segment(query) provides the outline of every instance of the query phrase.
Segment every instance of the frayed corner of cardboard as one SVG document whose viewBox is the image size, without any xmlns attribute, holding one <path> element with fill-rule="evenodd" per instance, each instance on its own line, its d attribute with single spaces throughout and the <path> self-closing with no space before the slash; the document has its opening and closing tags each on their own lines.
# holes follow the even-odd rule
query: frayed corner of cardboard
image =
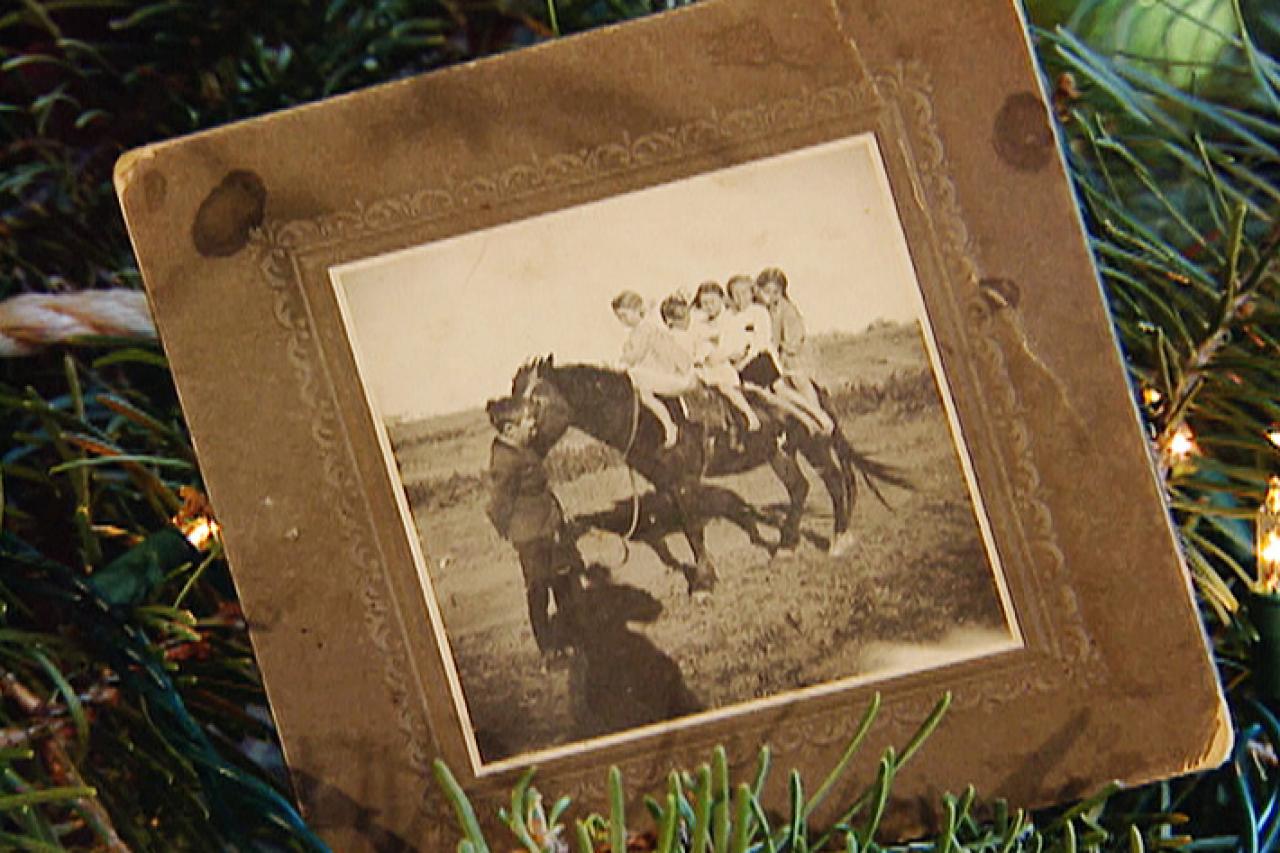
<svg viewBox="0 0 1280 853">
<path fill-rule="evenodd" d="M 1182 768 L 1182 773 L 1187 773 L 1217 767 L 1223 764 L 1231 754 L 1235 739 L 1235 733 L 1225 701 L 1221 700 L 1216 704 L 1210 730 L 1200 753 Z"/>
<path fill-rule="evenodd" d="M 142 163 L 149 161 L 155 156 L 155 150 L 153 146 L 146 146 L 125 152 L 117 160 L 113 169 L 113 184 L 118 197 L 123 197 Z"/>
</svg>

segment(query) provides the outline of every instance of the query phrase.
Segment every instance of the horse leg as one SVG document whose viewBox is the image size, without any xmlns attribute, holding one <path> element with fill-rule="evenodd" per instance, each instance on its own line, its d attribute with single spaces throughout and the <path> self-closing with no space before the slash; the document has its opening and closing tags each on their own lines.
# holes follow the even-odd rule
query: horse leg
<svg viewBox="0 0 1280 853">
<path fill-rule="evenodd" d="M 791 551 L 797 547 L 800 540 L 799 527 L 804 506 L 810 487 L 793 454 L 779 450 L 770 458 L 770 465 L 772 469 L 787 490 L 790 503 L 781 529 L 778 550 Z"/>
<path fill-rule="evenodd" d="M 699 490 L 697 481 L 683 481 L 671 486 L 669 492 L 680 516 L 681 524 L 692 551 L 695 563 L 691 573 L 686 573 L 689 593 L 711 592 L 717 580 L 717 571 L 706 549 L 704 532 L 706 521 L 705 516 L 698 505 L 698 496 Z"/>
<path fill-rule="evenodd" d="M 832 542 L 828 552 L 833 556 L 842 556 L 852 548 L 853 544 L 852 538 L 848 531 L 850 516 L 849 488 L 845 470 L 835 452 L 830 441 L 810 442 L 802 447 L 802 452 L 819 474 L 831 498 L 833 510 L 834 529 Z"/>
</svg>

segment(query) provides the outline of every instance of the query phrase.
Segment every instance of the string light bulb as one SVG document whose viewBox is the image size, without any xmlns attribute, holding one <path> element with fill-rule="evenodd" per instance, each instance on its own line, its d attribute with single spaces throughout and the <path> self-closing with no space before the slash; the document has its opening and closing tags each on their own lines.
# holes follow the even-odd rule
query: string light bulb
<svg viewBox="0 0 1280 853">
<path fill-rule="evenodd" d="M 220 533 L 220 526 L 215 519 L 205 517 L 201 517 L 189 521 L 179 528 L 185 538 L 197 551 L 204 552 L 208 550 L 213 540 Z"/>
<path fill-rule="evenodd" d="M 1256 559 L 1259 591 L 1265 594 L 1276 594 L 1280 589 L 1280 477 L 1274 476 L 1269 479 L 1267 492 L 1256 516 Z"/>
<path fill-rule="evenodd" d="M 1170 459 L 1175 463 L 1184 461 L 1194 454 L 1198 453 L 1198 448 L 1195 441 L 1194 433 L 1188 425 L 1183 422 L 1170 437 L 1166 446 L 1166 451 Z"/>
<path fill-rule="evenodd" d="M 212 510 L 206 497 L 198 490 L 188 486 L 182 486 L 179 491 L 182 502 L 182 506 L 172 520 L 173 524 L 192 547 L 201 552 L 209 551 L 221 529 L 219 524 L 213 516 Z"/>
</svg>

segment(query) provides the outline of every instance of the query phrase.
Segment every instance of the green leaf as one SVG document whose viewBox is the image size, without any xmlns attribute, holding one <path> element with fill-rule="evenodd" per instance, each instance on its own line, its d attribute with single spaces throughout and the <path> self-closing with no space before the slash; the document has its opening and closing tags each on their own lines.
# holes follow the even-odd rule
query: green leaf
<svg viewBox="0 0 1280 853">
<path fill-rule="evenodd" d="M 186 460 L 142 454 L 120 454 L 116 455 L 81 459 L 75 459 L 53 466 L 49 470 L 49 474 L 56 474 L 87 467 L 97 467 L 130 463 L 152 465 L 157 467 L 184 470 L 192 470 L 194 466 Z"/>
<path fill-rule="evenodd" d="M 578 845 L 579 853 L 594 853 L 595 847 L 592 841 L 590 833 L 585 823 L 581 820 L 575 820 L 575 836 Z"/>
<path fill-rule="evenodd" d="M 28 650 L 31 658 L 37 662 L 62 696 L 76 731 L 79 752 L 82 757 L 88 747 L 90 729 L 85 710 L 76 691 L 56 664 L 38 647 L 33 647 Z"/>
<path fill-rule="evenodd" d="M 627 834 L 625 816 L 625 795 L 623 790 L 621 772 L 616 766 L 611 766 L 608 773 L 608 781 L 610 812 L 609 826 L 611 849 L 625 852 Z"/>
<path fill-rule="evenodd" d="M 465 837 L 464 841 L 470 844 L 475 853 L 489 853 L 488 847 L 469 799 L 444 762 L 436 758 L 432 764 L 433 772 L 446 797 L 453 806 L 460 827 Z"/>
<path fill-rule="evenodd" d="M 691 844 L 691 853 L 705 853 L 711 838 L 712 776 L 711 768 L 704 764 L 698 768 L 695 792 L 694 819 L 690 832 Z"/>
<path fill-rule="evenodd" d="M 730 809 L 730 791 L 726 750 L 720 744 L 713 749 L 712 758 L 712 777 L 713 781 L 711 825 L 712 829 L 712 848 L 715 853 L 726 853 L 728 847 L 731 818 Z"/>
<path fill-rule="evenodd" d="M 728 853 L 747 853 L 749 843 L 752 835 L 753 823 L 750 801 L 753 797 L 749 786 L 743 783 L 736 786 L 733 812 L 733 816 Z"/>
<path fill-rule="evenodd" d="M 161 368 L 165 370 L 169 369 L 168 360 L 160 353 L 146 349 L 134 347 L 119 349 L 93 360 L 93 368 L 98 369 L 115 365 L 138 364 Z"/>
<path fill-rule="evenodd" d="M 939 700 L 926 718 L 918 728 L 902 751 L 900 756 L 894 764 L 894 769 L 904 766 L 915 754 L 938 727 L 946 713 L 952 701 L 952 693 L 948 690 Z"/>
<path fill-rule="evenodd" d="M 793 770 L 789 776 L 788 783 L 790 809 L 789 807 L 790 820 L 785 837 L 790 850 L 802 850 L 807 849 L 808 830 L 806 821 L 802 780 L 798 771 Z"/>
<path fill-rule="evenodd" d="M 804 817 L 809 817 L 822 802 L 836 783 L 842 776 L 868 734 L 881 706 L 881 694 L 877 691 L 872 696 L 852 737 L 840 756 L 804 809 Z"/>
<path fill-rule="evenodd" d="M 674 794 L 668 793 L 666 797 L 666 806 L 663 810 L 659 823 L 656 853 L 673 853 L 677 835 L 677 829 L 680 823 L 680 815 Z"/>
<path fill-rule="evenodd" d="M 859 840 L 862 847 L 869 848 L 874 842 L 874 836 L 879 827 L 886 809 L 896 769 L 905 763 L 905 750 L 903 760 L 897 760 L 890 746 L 880 762 L 871 802 L 871 807 L 867 821 L 859 833 Z"/>
<path fill-rule="evenodd" d="M 84 798 L 93 798 L 97 796 L 97 789 L 87 786 L 61 786 L 29 791 L 18 794 L 0 795 L 0 813 L 7 812 L 34 805 L 50 803 L 63 803 Z"/>
</svg>

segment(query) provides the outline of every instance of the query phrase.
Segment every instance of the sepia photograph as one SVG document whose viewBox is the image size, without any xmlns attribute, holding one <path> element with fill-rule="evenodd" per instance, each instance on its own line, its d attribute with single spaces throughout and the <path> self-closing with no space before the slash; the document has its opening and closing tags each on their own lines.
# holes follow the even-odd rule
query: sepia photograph
<svg viewBox="0 0 1280 853">
<path fill-rule="evenodd" d="M 1019 648 L 1022 641 L 875 136 L 863 134 L 332 268 L 330 277 L 400 505 L 477 772 L 538 759 Z"/>
</svg>

